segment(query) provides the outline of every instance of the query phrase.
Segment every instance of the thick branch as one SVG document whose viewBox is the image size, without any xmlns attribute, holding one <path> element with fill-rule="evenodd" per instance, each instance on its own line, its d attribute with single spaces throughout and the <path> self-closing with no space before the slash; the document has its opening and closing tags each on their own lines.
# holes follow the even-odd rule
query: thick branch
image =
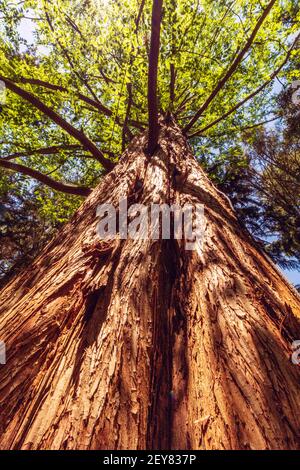
<svg viewBox="0 0 300 470">
<path fill-rule="evenodd" d="M 139 33 L 138 32 L 139 26 L 143 11 L 145 4 L 145 0 L 141 0 L 140 6 L 139 9 L 138 14 L 135 20 L 135 26 L 136 26 L 135 30 L 135 34 Z"/>
<path fill-rule="evenodd" d="M 148 82 L 148 124 L 149 128 L 148 141 L 148 152 L 151 156 L 157 147 L 159 132 L 158 113 L 157 90 L 157 83 L 158 63 L 160 39 L 160 31 L 162 11 L 162 0 L 153 0 L 151 30 L 151 37 L 149 57 Z"/>
<path fill-rule="evenodd" d="M 45 155 L 56 154 L 63 150 L 75 150 L 80 149 L 83 147 L 81 145 L 77 144 L 71 144 L 69 145 L 56 145 L 48 147 L 32 149 L 13 153 L 5 157 L 3 157 L 3 160 L 11 160 L 15 158 L 29 156 L 38 154 L 41 155 Z"/>
<path fill-rule="evenodd" d="M 284 60 L 278 68 L 270 75 L 269 79 L 265 82 L 259 87 L 248 95 L 234 106 L 227 112 L 203 128 L 199 129 L 188 137 L 191 138 L 199 135 L 217 124 L 226 118 L 231 114 L 262 91 L 278 74 L 282 69 L 287 62 L 295 46 L 299 39 L 300 33 L 294 40 L 292 45 L 288 51 Z"/>
<path fill-rule="evenodd" d="M 0 75 L 0 79 L 4 82 L 7 88 L 18 95 L 22 98 L 29 102 L 47 116 L 54 122 L 83 145 L 86 150 L 90 151 L 93 156 L 102 164 L 105 169 L 110 170 L 113 168 L 114 164 L 109 160 L 105 158 L 103 154 L 89 138 L 84 134 L 80 131 L 75 128 L 54 111 L 42 102 L 39 98 L 25 90 L 21 88 L 10 80 Z"/>
<path fill-rule="evenodd" d="M 66 88 L 60 85 L 56 85 L 42 80 L 33 78 L 19 77 L 18 81 L 22 83 L 26 83 L 39 86 L 56 91 L 56 90 L 62 92 L 68 93 L 71 91 Z M 82 101 L 97 109 L 105 115 L 111 117 L 113 113 L 109 108 L 104 105 L 97 99 L 93 99 L 81 93 L 76 92 L 76 96 Z M 132 126 L 140 130 L 145 130 L 142 124 L 135 120 L 129 120 L 128 123 Z M 116 122 L 119 126 L 123 127 L 123 124 L 119 118 L 116 118 Z M 17 80 L 12 80 L 10 81 L 14 82 Z"/>
<path fill-rule="evenodd" d="M 263 12 L 256 24 L 256 25 L 242 50 L 238 53 L 236 57 L 222 79 L 218 83 L 205 102 L 196 113 L 184 129 L 184 132 L 187 133 L 196 122 L 203 113 L 208 107 L 211 102 L 219 92 L 224 86 L 234 73 L 241 62 L 243 58 L 252 45 L 255 38 L 259 30 L 267 16 L 271 10 L 276 1 L 277 0 L 271 0 L 266 8 Z"/>
<path fill-rule="evenodd" d="M 26 83 L 39 86 L 56 91 L 64 92 L 68 93 L 71 91 L 66 88 L 60 85 L 56 85 L 39 79 L 31 78 L 21 77 L 17 79 L 22 83 Z M 101 103 L 98 99 L 96 100 L 89 97 L 81 93 L 76 93 L 76 95 L 79 99 L 96 108 L 104 114 L 111 117 L 112 111 Z M 14 79 L 10 81 L 15 81 Z"/>
<path fill-rule="evenodd" d="M 130 122 L 130 117 L 131 107 L 133 103 L 132 83 L 131 82 L 127 84 L 128 98 L 125 118 L 122 130 L 122 150 L 126 149 L 125 148 L 126 142 L 126 132 L 129 136 L 130 140 L 134 137 L 133 136 L 128 127 L 128 123 Z M 138 35 L 139 26 L 145 4 L 145 0 L 142 0 L 139 9 L 138 14 L 135 21 L 135 35 Z M 134 58 L 133 52 L 134 50 L 133 44 L 131 46 L 129 66 L 130 76 Z"/>
<path fill-rule="evenodd" d="M 82 196 L 87 196 L 91 193 L 91 189 L 87 187 L 81 187 L 69 184 L 61 183 L 38 171 L 21 164 L 18 164 L 0 159 L 0 167 L 13 171 L 18 172 L 31 177 L 53 189 L 64 193 Z"/>
</svg>

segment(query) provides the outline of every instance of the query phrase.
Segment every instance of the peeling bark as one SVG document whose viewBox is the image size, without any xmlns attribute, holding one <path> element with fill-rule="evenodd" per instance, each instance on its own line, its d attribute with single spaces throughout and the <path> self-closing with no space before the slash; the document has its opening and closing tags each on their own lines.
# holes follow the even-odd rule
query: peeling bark
<svg viewBox="0 0 300 470">
<path fill-rule="evenodd" d="M 29 269 L 10 282 L 2 292 L 0 299 L 0 337 L 7 345 L 7 365 L 0 365 L 0 448 L 8 449 L 299 449 L 299 368 L 290 361 L 292 341 L 300 338 L 300 300 L 298 295 L 240 226 L 227 198 L 214 187 L 192 155 L 186 140 L 177 125 L 162 124 L 158 151 L 149 159 L 143 150 L 147 144 L 145 134 L 135 138 L 114 169 L 89 196 L 76 214 Z M 202 251 L 185 251 L 183 240 L 96 240 L 96 208 L 99 203 L 112 202 L 117 207 L 120 197 L 126 197 L 132 202 L 150 203 L 199 202 L 205 205 L 205 233 Z M 185 178 L 174 178 L 174 169 Z M 136 181 L 142 182 L 137 191 Z"/>
</svg>

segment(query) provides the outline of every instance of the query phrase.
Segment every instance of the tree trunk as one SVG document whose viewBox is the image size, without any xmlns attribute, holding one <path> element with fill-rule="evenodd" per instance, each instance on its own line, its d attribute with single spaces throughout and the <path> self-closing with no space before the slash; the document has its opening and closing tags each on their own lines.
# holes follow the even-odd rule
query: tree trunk
<svg viewBox="0 0 300 470">
<path fill-rule="evenodd" d="M 2 292 L 0 300 L 0 339 L 6 343 L 7 363 L 1 366 L 0 395 L 1 417 L 0 448 L 8 449 L 299 449 L 300 414 L 299 367 L 291 362 L 291 343 L 300 337 L 300 300 L 298 295 L 240 226 L 227 198 L 214 187 L 192 155 L 186 141 L 176 124 L 163 124 L 160 135 L 160 148 L 151 159 L 144 152 L 147 142 L 145 134 L 135 138 L 114 170 L 104 178 L 75 215 L 28 270 L 11 281 Z M 125 195 L 130 203 L 201 203 L 205 205 L 205 230 L 202 250 L 187 251 L 183 240 L 96 239 L 97 204 L 111 202 L 116 206 Z"/>
</svg>

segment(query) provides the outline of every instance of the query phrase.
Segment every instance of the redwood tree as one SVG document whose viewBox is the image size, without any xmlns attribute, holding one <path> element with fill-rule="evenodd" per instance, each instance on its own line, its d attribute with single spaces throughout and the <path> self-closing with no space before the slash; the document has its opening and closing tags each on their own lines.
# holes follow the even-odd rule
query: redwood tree
<svg viewBox="0 0 300 470">
<path fill-rule="evenodd" d="M 29 177 L 54 191 L 86 198 L 79 209 L 33 263 L 4 287 L 0 297 L 0 339 L 6 343 L 7 363 L 1 365 L 0 398 L 1 449 L 298 449 L 299 445 L 299 367 L 291 361 L 292 342 L 300 337 L 299 296 L 238 221 L 229 199 L 214 186 L 193 154 L 202 135 L 217 127 L 227 134 L 238 124 L 239 128 L 255 125 L 269 112 L 266 105 L 274 78 L 283 73 L 286 63 L 298 52 L 295 19 L 298 15 L 293 2 L 221 2 L 170 1 L 106 2 L 43 0 L 37 5 L 30 0 L 20 7 L 1 2 L 7 24 L 2 45 L 0 78 L 7 88 L 0 167 Z M 203 243 L 194 250 L 186 250 L 186 240 L 123 239 L 119 233 L 110 241 L 97 238 L 97 206 L 104 202 L 117 206 L 121 197 L 130 204 L 204 204 L 205 212 Z M 20 19 L 33 16 L 35 42 L 21 49 Z M 46 200 L 51 205 L 51 192 Z"/>
</svg>

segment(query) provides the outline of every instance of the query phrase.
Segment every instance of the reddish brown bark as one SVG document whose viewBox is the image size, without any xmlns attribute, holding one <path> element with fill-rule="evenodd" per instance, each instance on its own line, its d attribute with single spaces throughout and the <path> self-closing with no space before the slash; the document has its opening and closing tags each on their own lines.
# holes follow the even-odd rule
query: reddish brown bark
<svg viewBox="0 0 300 470">
<path fill-rule="evenodd" d="M 6 341 L 8 362 L 1 366 L 0 395 L 1 416 L 0 445 L 2 449 L 144 449 L 299 449 L 299 368 L 290 361 L 291 341 L 300 338 L 299 296 L 241 228 L 226 197 L 213 186 L 191 154 L 188 144 L 176 126 L 162 124 L 159 151 L 150 159 L 144 154 L 145 136 L 135 138 L 115 169 L 105 177 L 68 224 L 28 270 L 6 286 L 0 298 L 0 339 Z M 202 251 L 185 251 L 183 242 L 172 240 L 129 240 L 96 241 L 96 208 L 99 203 L 112 201 L 117 206 L 120 196 L 126 196 L 133 202 L 200 202 L 205 204 L 205 233 Z M 178 169 L 176 179 L 173 170 L 174 166 Z"/>
</svg>

